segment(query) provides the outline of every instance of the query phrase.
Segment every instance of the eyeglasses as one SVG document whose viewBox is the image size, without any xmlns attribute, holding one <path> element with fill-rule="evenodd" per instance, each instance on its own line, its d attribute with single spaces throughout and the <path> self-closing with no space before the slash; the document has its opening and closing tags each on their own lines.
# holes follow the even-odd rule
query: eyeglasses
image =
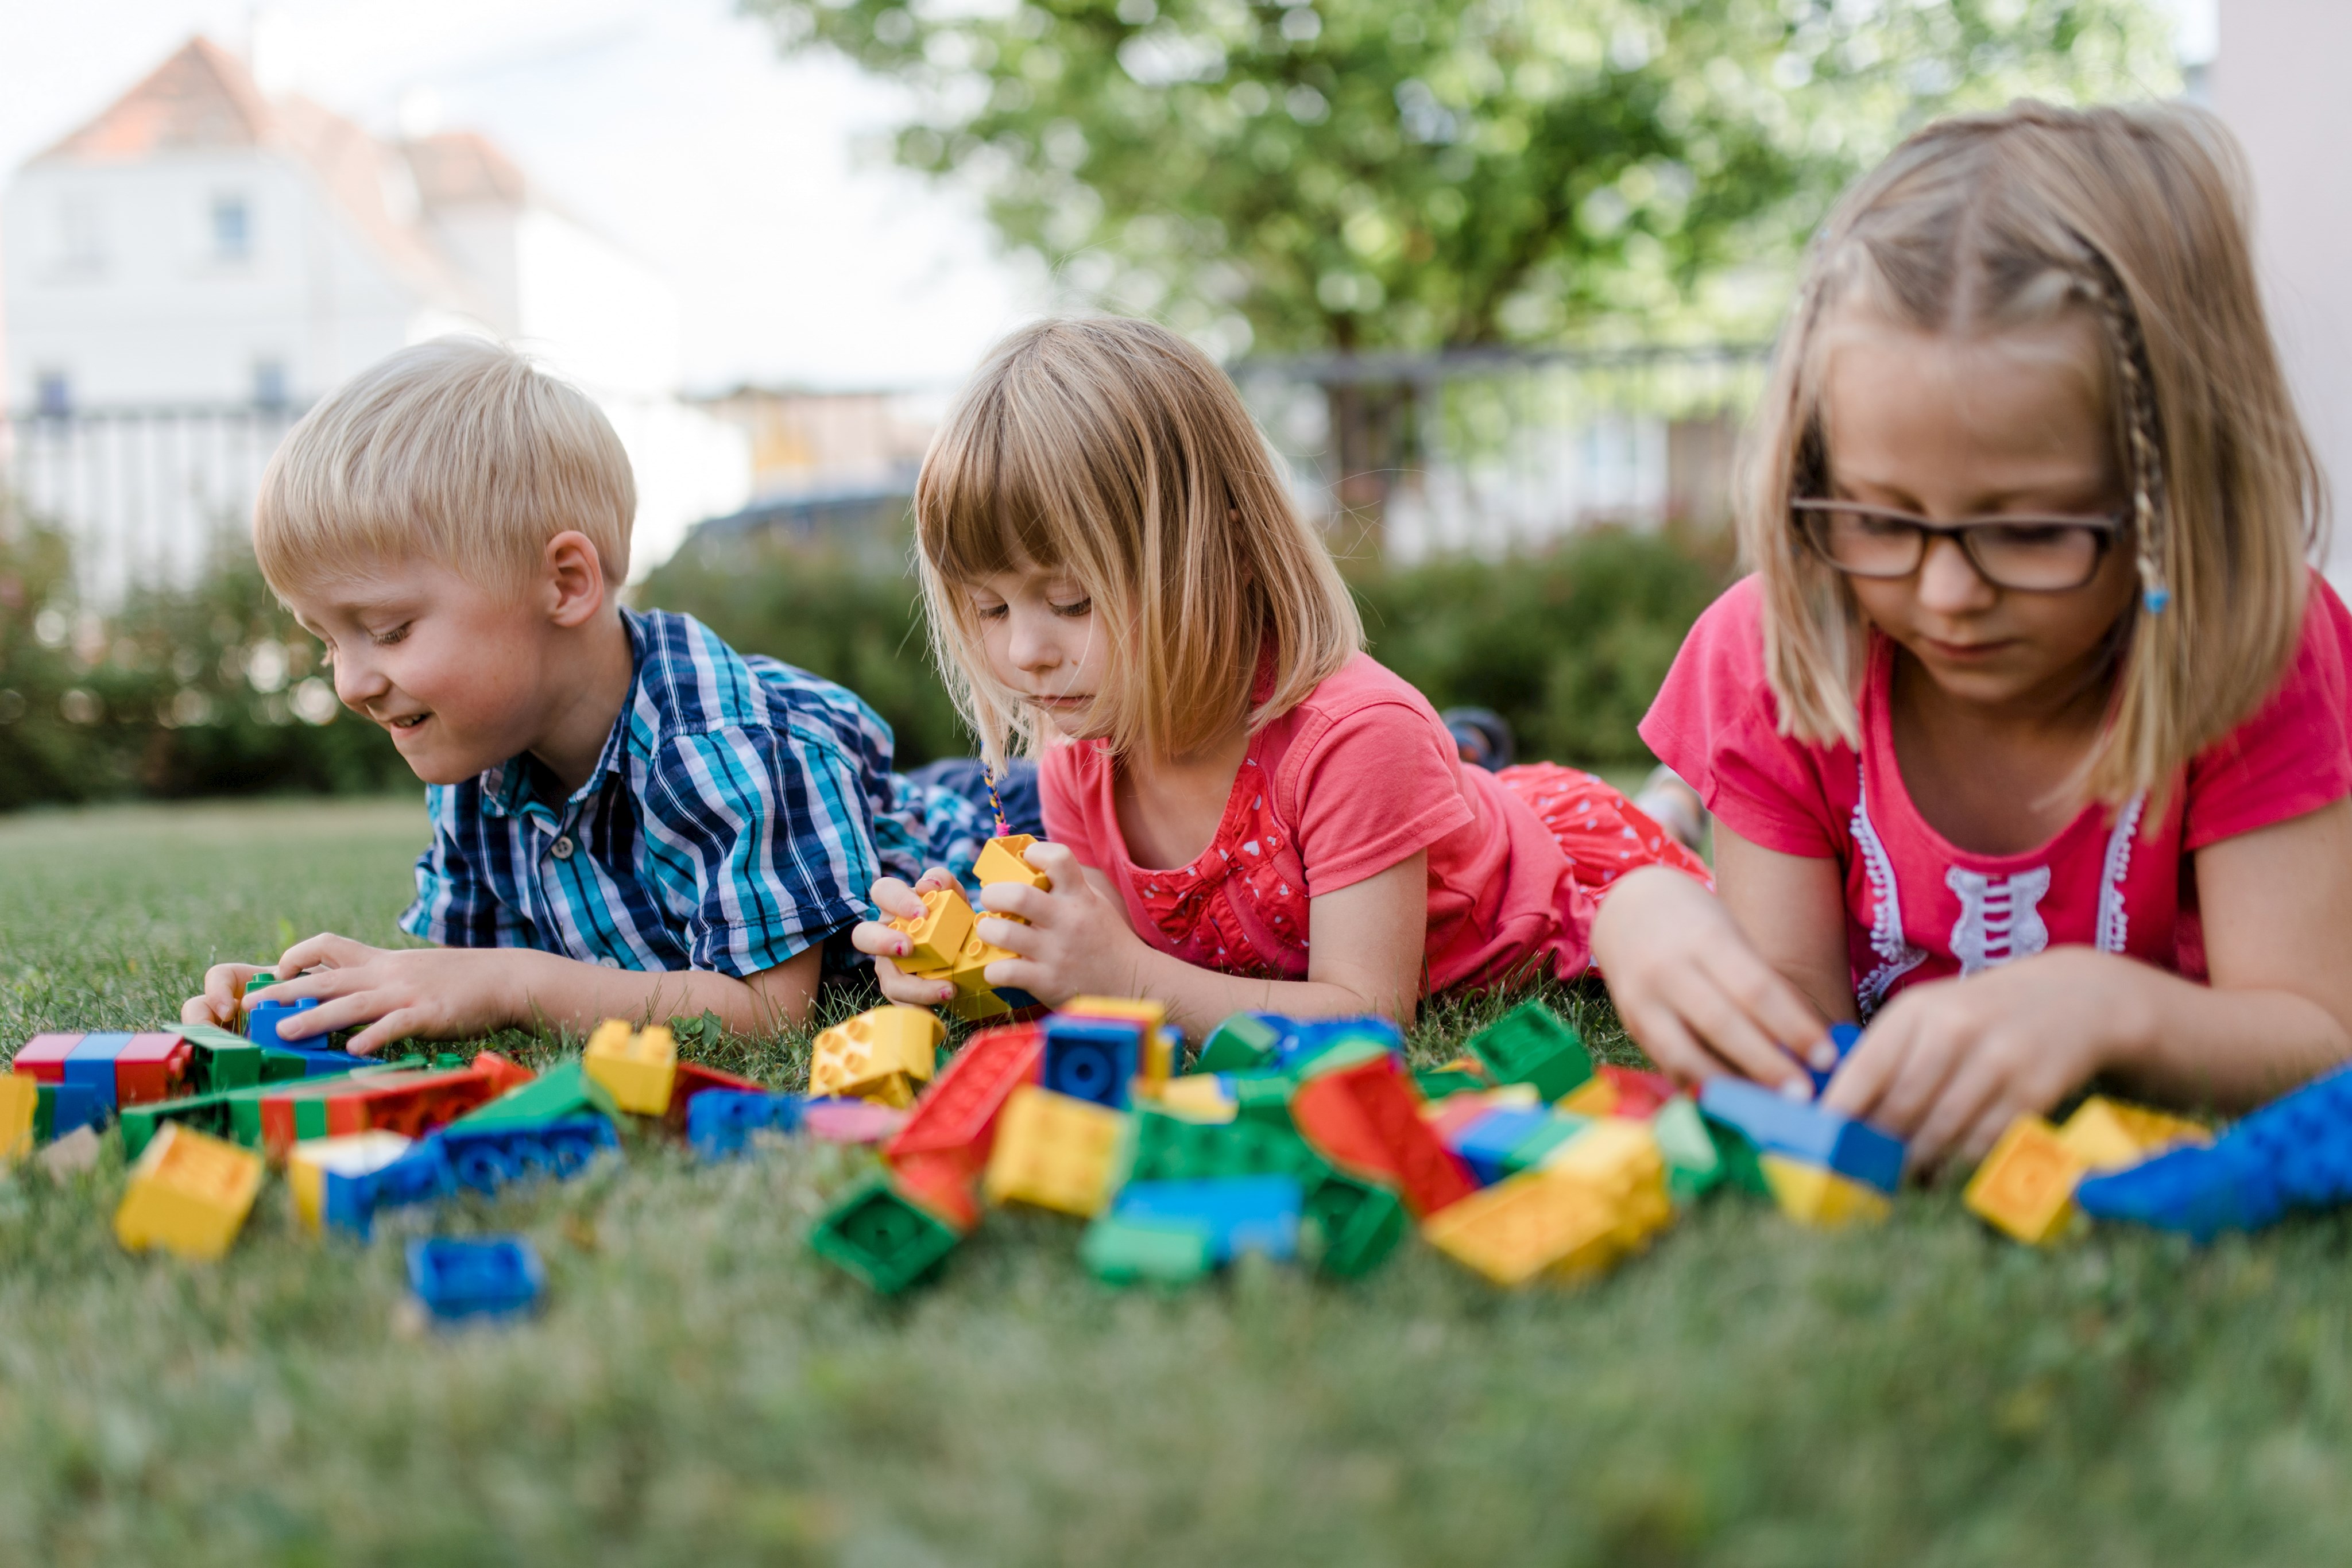
<svg viewBox="0 0 2352 1568">
<path fill-rule="evenodd" d="M 1951 524 L 1939 523 L 1895 508 L 1832 499 L 1796 498 L 1790 503 L 1809 546 L 1828 564 L 1845 574 L 1868 579 L 1898 579 L 1920 570 L 1930 537 L 1950 537 L 1979 576 L 1999 588 L 2025 591 L 2064 591 L 2084 587 L 2094 577 L 2123 528 L 2121 517 L 2005 515 Z"/>
</svg>

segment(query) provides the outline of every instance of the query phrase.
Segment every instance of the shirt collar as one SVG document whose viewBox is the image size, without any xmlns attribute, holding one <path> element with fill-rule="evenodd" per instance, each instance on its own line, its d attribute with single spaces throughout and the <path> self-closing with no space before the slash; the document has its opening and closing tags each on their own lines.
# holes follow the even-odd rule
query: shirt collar
<svg viewBox="0 0 2352 1568">
<path fill-rule="evenodd" d="M 565 810 L 599 793 L 607 776 L 623 773 L 632 717 L 643 685 L 646 642 L 642 618 L 623 607 L 621 614 L 632 644 L 633 680 L 591 775 L 563 803 Z M 550 779 L 548 769 L 527 753 L 516 756 L 478 776 L 486 813 L 496 816 L 521 815 L 536 806 L 544 816 L 557 816 L 534 786 L 534 779 Z"/>
</svg>

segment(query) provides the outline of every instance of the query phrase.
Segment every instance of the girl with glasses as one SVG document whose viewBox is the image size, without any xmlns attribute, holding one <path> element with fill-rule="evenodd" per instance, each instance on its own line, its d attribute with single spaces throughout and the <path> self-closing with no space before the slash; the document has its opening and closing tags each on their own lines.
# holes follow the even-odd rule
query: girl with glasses
<svg viewBox="0 0 2352 1568">
<path fill-rule="evenodd" d="M 1636 872 L 1609 892 L 1593 942 L 1629 1030 L 1658 1061 L 1687 1079 L 1731 1071 L 1808 1097 L 1803 1064 L 1833 1065 L 1827 1024 L 1861 1019 L 1869 1027 L 1824 1090 L 1824 1103 L 1906 1136 L 1916 1164 L 1981 1153 L 2017 1113 L 2045 1111 L 2101 1075 L 2187 1104 L 2235 1107 L 2263 1099 L 2352 1054 L 2352 752 L 2347 711 L 2352 617 L 2306 561 L 2316 546 L 2323 487 L 2283 378 L 2254 283 L 2236 152 L 2212 118 L 2185 106 L 2068 112 L 2032 104 L 1928 127 L 1852 191 L 1817 241 L 1747 454 L 1739 528 L 1753 569 L 1693 630 L 1642 734 L 1715 813 L 1718 898 L 1686 878 Z"/>
</svg>

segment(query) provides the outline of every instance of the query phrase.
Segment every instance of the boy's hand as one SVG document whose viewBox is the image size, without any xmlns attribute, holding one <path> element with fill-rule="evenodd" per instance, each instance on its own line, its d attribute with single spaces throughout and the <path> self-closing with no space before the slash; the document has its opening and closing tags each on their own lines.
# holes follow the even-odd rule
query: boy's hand
<svg viewBox="0 0 2352 1568">
<path fill-rule="evenodd" d="M 954 994 L 954 986 L 947 981 L 919 978 L 899 969 L 892 960 L 904 956 L 912 945 L 908 936 L 886 923 L 894 918 L 919 919 L 925 913 L 921 894 L 938 890 L 961 890 L 959 881 L 944 867 L 931 867 L 912 886 L 895 877 L 882 877 L 873 884 L 868 897 L 886 918 L 858 923 L 851 931 L 852 946 L 875 959 L 874 968 L 879 988 L 888 1000 L 904 1005 L 932 1007 L 948 1001 Z"/>
<path fill-rule="evenodd" d="M 542 956 L 519 949 L 454 950 L 446 948 L 378 949 L 339 936 L 321 934 L 287 949 L 273 972 L 289 977 L 254 992 L 247 998 L 292 1001 L 315 996 L 322 1004 L 315 1009 L 288 1017 L 280 1030 L 281 1039 L 306 1039 L 365 1025 L 348 1046 L 354 1054 L 371 1054 L 383 1046 L 406 1038 L 464 1039 L 486 1034 L 516 1021 L 519 1011 L 517 970 Z"/>
<path fill-rule="evenodd" d="M 261 966 L 247 964 L 217 964 L 207 968 L 203 993 L 184 1001 L 181 1016 L 183 1023 L 209 1025 L 230 1030 L 236 1029 L 244 986 L 252 975 L 264 971 Z"/>
<path fill-rule="evenodd" d="M 1811 1081 L 1798 1064 L 1800 1055 L 1825 1069 L 1837 1061 L 1823 1019 L 1804 995 L 1756 952 L 1722 904 L 1685 875 L 1661 868 L 1635 871 L 1612 887 L 1593 927 L 1591 946 L 1625 1028 L 1659 1066 L 1684 1082 L 1702 1081 L 1728 1070 L 1799 1099 L 1811 1099 Z"/>
<path fill-rule="evenodd" d="M 1954 1155 L 1980 1158 L 2018 1114 L 2042 1113 L 2105 1066 L 2111 1040 L 2128 1037 L 2141 1004 L 2129 961 L 2082 947 L 2060 947 L 1969 977 L 1919 983 L 1895 995 L 1838 1070 L 1822 1098 L 1826 1107 L 1865 1119 L 1907 1140 L 1910 1165 L 1924 1169 Z"/>
<path fill-rule="evenodd" d="M 1091 879 L 1069 848 L 1043 841 L 1030 848 L 1024 858 L 1054 884 L 1050 893 L 1015 883 L 994 883 L 982 889 L 982 906 L 990 915 L 1020 916 L 1020 921 L 983 916 L 977 926 L 982 939 L 1021 956 L 989 964 L 984 974 L 992 985 L 1015 987 L 1055 1007 L 1075 996 L 1134 997 L 1150 994 L 1144 973 L 1158 955 L 1132 931 L 1125 906 Z"/>
</svg>

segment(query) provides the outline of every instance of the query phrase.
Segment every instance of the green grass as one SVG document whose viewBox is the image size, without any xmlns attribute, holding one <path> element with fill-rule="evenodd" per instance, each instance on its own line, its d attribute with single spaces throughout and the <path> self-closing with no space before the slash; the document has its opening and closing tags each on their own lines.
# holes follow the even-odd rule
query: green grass
<svg viewBox="0 0 2352 1568">
<path fill-rule="evenodd" d="M 2330 1562 L 2352 1531 L 2352 1278 L 2342 1220 L 2311 1220 L 2203 1249 L 2118 1230 L 2046 1256 L 1983 1234 L 1946 1189 L 1906 1197 L 1883 1229 L 1818 1236 L 1739 1199 L 1713 1203 L 1597 1285 L 1498 1294 L 1419 1245 L 1359 1287 L 1259 1266 L 1181 1295 L 1111 1292 L 1079 1270 L 1073 1223 L 995 1215 L 929 1290 L 882 1301 L 805 1253 L 808 1226 L 869 1156 L 816 1145 L 706 1169 L 654 1146 L 575 1183 L 387 1225 L 372 1246 L 304 1240 L 275 1185 L 223 1265 L 123 1256 L 106 1227 L 122 1176 L 113 1144 L 99 1169 L 58 1186 L 30 1171 L 0 1180 L 0 1563 L 1062 1563 L 1945 1564 Z M 424 821 L 413 805 L 299 805 L 22 816 L 0 824 L 0 1051 L 40 1027 L 127 1027 L 170 1017 L 210 959 L 273 955 L 288 929 L 390 940 Z M 420 1337 L 403 1327 L 401 1238 L 425 1227 L 526 1231 L 550 1264 L 550 1309 L 518 1329 Z M 800 1041 L 747 1040 L 716 1058 L 789 1082 Z M 1595 1036 L 1613 1040 L 1601 1007 L 1579 999 Z"/>
</svg>

